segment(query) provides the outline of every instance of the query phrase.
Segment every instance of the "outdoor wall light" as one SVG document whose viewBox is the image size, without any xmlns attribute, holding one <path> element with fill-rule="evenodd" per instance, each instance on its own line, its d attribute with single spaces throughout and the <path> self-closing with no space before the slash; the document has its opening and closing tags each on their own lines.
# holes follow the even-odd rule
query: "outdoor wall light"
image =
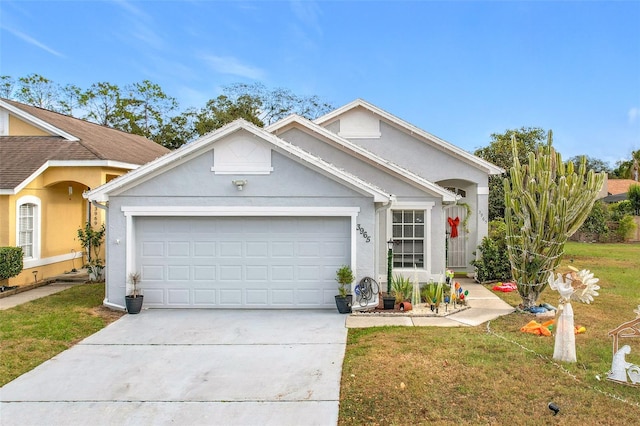
<svg viewBox="0 0 640 426">
<path fill-rule="evenodd" d="M 249 182 L 246 180 L 233 180 L 232 183 L 236 186 L 237 190 L 242 191 L 244 186 L 247 186 L 245 185 Z"/>
</svg>

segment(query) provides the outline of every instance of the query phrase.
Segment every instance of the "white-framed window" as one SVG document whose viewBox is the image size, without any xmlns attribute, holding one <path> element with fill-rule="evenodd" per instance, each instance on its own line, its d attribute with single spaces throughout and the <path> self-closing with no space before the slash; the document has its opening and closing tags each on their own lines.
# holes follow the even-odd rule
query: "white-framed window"
<svg viewBox="0 0 640 426">
<path fill-rule="evenodd" d="M 392 211 L 392 238 L 394 242 L 393 249 L 393 268 L 412 268 L 415 266 L 419 268 L 424 268 L 425 264 L 425 210 L 398 209 Z"/>
<path fill-rule="evenodd" d="M 26 259 L 38 259 L 40 256 L 40 201 L 37 197 L 27 196 L 19 199 L 17 204 L 16 238 L 17 246 L 21 247 L 23 251 L 23 257 Z"/>
</svg>

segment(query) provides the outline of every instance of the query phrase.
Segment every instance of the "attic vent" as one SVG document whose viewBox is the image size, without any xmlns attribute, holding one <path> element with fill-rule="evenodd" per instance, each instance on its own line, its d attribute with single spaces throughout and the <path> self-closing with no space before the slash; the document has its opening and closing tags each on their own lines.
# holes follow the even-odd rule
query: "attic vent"
<svg viewBox="0 0 640 426">
<path fill-rule="evenodd" d="M 359 108 L 358 110 L 350 111 L 340 118 L 340 125 L 339 136 L 349 139 L 364 139 L 362 138 L 376 139 L 381 137 L 380 124 L 379 118 L 370 112 Z"/>
<path fill-rule="evenodd" d="M 233 136 L 215 143 L 214 146 L 214 164 L 211 170 L 216 174 L 270 174 L 273 170 L 271 163 L 271 148 L 266 144 L 251 136 L 242 134 Z"/>
</svg>

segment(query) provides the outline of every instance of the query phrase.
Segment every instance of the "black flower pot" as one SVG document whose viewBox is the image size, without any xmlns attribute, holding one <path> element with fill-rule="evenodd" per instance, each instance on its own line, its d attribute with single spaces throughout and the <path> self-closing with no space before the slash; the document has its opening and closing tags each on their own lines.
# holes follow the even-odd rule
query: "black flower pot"
<svg viewBox="0 0 640 426">
<path fill-rule="evenodd" d="M 336 295 L 335 298 L 337 308 L 339 313 L 343 314 L 350 313 L 351 313 L 351 307 L 352 295 L 342 296 Z"/>
<path fill-rule="evenodd" d="M 131 296 L 127 296 L 125 297 L 126 309 L 129 314 L 138 314 L 141 310 L 143 302 L 143 297 L 144 296 L 140 295 L 136 297 Z"/>
<path fill-rule="evenodd" d="M 395 297 L 390 297 L 387 296 L 383 297 L 383 306 L 385 310 L 391 310 L 395 309 Z"/>
</svg>

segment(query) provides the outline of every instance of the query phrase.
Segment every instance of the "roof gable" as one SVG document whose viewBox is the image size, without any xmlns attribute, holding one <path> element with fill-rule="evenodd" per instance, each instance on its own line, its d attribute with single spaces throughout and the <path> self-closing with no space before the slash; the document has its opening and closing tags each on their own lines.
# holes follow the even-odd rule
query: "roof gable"
<svg viewBox="0 0 640 426">
<path fill-rule="evenodd" d="M 0 109 L 22 121 L 42 130 L 50 136 L 0 136 L 0 155 L 3 160 L 0 164 L 0 194 L 14 194 L 49 167 L 56 166 L 74 167 L 109 166 L 128 170 L 148 162 L 170 151 L 156 143 L 141 136 L 137 136 L 54 112 L 4 99 L 0 99 Z"/>
<path fill-rule="evenodd" d="M 365 160 L 386 172 L 403 180 L 433 195 L 441 197 L 446 202 L 451 202 L 457 199 L 456 195 L 442 187 L 425 179 L 409 170 L 391 162 L 342 137 L 307 119 L 294 114 L 283 119 L 266 128 L 266 130 L 273 133 L 293 127 L 301 129 L 310 133 L 315 133 L 327 140 L 347 151 L 351 155 Z"/>
<path fill-rule="evenodd" d="M 359 192 L 373 197 L 375 202 L 388 202 L 392 197 L 376 187 L 343 170 L 339 169 L 319 158 L 242 119 L 239 119 L 202 137 L 197 140 L 122 176 L 113 180 L 106 184 L 87 193 L 86 198 L 97 201 L 108 201 L 110 195 L 117 195 L 173 168 L 184 163 L 208 150 L 212 149 L 213 144 L 219 143 L 228 161 L 216 164 L 212 168 L 212 173 L 227 174 L 231 173 L 240 174 L 260 174 L 269 173 L 270 164 L 265 163 L 264 153 L 260 152 L 258 156 L 262 161 L 254 162 L 246 160 L 246 152 L 255 149 L 260 150 L 259 144 L 248 143 L 245 138 L 238 138 L 239 143 L 235 144 L 227 142 L 239 132 L 244 131 L 266 143 L 276 150 L 326 175 Z M 248 171 L 247 167 L 256 167 L 257 163 L 257 169 Z M 234 163 L 234 159 L 245 159 Z"/>
<path fill-rule="evenodd" d="M 315 124 L 326 127 L 343 117 L 349 114 L 357 114 L 356 118 L 363 118 L 362 110 L 365 110 L 379 117 L 387 123 L 399 129 L 436 148 L 460 159 L 466 163 L 484 171 L 492 175 L 505 173 L 505 170 L 487 161 L 465 151 L 458 147 L 435 136 L 361 99 L 358 99 L 350 103 L 314 120 Z M 370 119 L 364 120 L 364 126 L 358 129 L 349 124 L 344 135 L 346 137 L 371 137 L 370 135 L 375 129 Z M 365 133 L 361 135 L 358 134 L 364 129 Z M 343 133 L 341 128 L 339 133 Z"/>
</svg>

